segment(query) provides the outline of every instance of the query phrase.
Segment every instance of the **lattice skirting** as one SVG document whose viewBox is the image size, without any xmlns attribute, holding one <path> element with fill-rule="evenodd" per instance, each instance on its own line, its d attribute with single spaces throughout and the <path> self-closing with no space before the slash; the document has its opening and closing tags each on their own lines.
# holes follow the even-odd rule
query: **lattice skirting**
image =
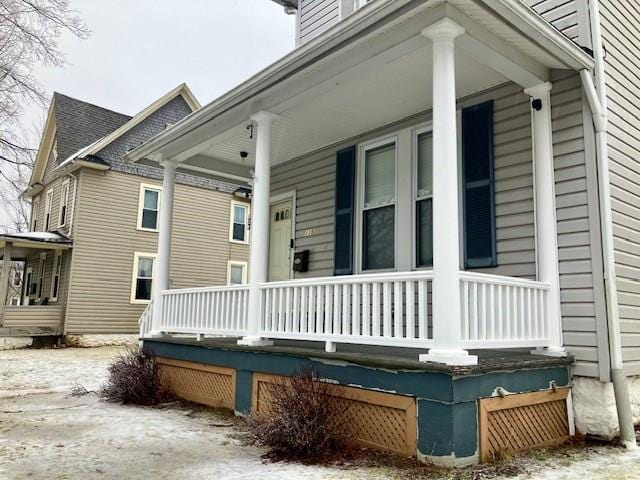
<svg viewBox="0 0 640 480">
<path fill-rule="evenodd" d="M 416 420 L 416 400 L 410 397 L 367 390 L 333 385 L 331 389 L 331 394 L 336 396 L 345 404 L 349 437 L 356 443 L 373 448 L 412 456 L 416 454 L 417 431 Z M 268 411 L 270 391 L 288 381 L 286 377 L 261 374 L 253 374 L 253 386 L 252 409 L 258 412 Z"/>
<path fill-rule="evenodd" d="M 480 456 L 482 461 L 490 461 L 505 453 L 519 451 L 534 447 L 557 445 L 567 440 L 570 434 L 567 403 L 569 389 L 559 389 L 555 392 L 549 391 L 512 395 L 483 399 L 479 399 L 479 424 Z"/>
<path fill-rule="evenodd" d="M 196 363 L 165 358 L 157 358 L 157 362 L 161 383 L 167 387 L 173 394 L 183 399 L 214 407 L 222 407 L 234 410 L 236 378 L 236 369 L 217 367 Z"/>
</svg>

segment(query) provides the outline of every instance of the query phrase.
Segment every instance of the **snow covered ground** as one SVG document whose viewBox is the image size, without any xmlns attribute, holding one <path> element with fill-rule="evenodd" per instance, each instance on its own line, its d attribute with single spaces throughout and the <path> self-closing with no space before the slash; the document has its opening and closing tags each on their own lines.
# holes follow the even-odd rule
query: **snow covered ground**
<svg viewBox="0 0 640 480">
<path fill-rule="evenodd" d="M 169 479 L 173 480 L 210 479 L 359 479 L 366 480 L 398 478 L 397 471 L 384 467 L 320 467 L 264 462 L 259 449 L 246 446 L 238 438 L 233 420 L 211 411 L 174 404 L 158 408 L 128 407 L 101 402 L 92 394 L 76 397 L 69 395 L 73 384 L 80 384 L 89 390 L 96 390 L 104 379 L 108 363 L 123 349 L 114 347 L 89 349 L 21 350 L 0 352 L 0 479 Z M 516 478 L 553 480 L 604 479 L 613 480 L 640 479 L 640 452 L 630 454 L 614 448 L 591 447 L 582 451 L 522 460 L 527 473 Z M 464 475 L 443 472 L 443 477 Z M 469 478 L 483 478 L 469 471 Z"/>
</svg>

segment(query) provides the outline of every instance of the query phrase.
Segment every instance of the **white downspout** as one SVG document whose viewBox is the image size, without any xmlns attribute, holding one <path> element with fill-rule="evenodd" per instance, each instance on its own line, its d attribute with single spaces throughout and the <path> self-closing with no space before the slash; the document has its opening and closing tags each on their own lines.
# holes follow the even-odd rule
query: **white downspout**
<svg viewBox="0 0 640 480">
<path fill-rule="evenodd" d="M 623 364 L 614 253 L 614 242 L 610 186 L 607 130 L 608 112 L 604 60 L 598 0 L 590 0 L 589 7 L 592 41 L 595 63 L 595 86 L 591 72 L 584 70 L 580 71 L 583 87 L 592 113 L 595 129 L 597 165 L 600 195 L 601 230 L 604 262 L 604 275 L 611 370 L 611 377 L 613 385 L 622 443 L 629 449 L 637 448 L 631 405 L 626 376 L 623 370 Z"/>
</svg>

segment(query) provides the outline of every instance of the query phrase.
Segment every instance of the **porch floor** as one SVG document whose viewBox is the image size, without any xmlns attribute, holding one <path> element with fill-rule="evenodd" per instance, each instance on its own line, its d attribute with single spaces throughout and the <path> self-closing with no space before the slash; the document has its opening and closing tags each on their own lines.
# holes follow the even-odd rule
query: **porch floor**
<svg viewBox="0 0 640 480">
<path fill-rule="evenodd" d="M 475 375 L 489 372 L 541 368 L 548 368 L 573 365 L 574 358 L 570 356 L 562 358 L 531 354 L 529 349 L 489 350 L 478 350 L 469 352 L 478 356 L 478 366 L 449 366 L 441 364 L 419 362 L 418 358 L 419 354 L 425 353 L 427 349 L 417 349 L 344 344 L 337 344 L 337 352 L 331 353 L 325 351 L 323 342 L 275 340 L 273 347 L 251 347 L 237 345 L 237 338 L 205 338 L 199 341 L 192 337 L 169 337 L 148 339 L 154 342 L 196 346 L 204 348 L 225 349 L 235 351 L 258 352 L 290 355 L 293 356 L 341 361 L 368 367 L 396 370 L 416 370 L 428 372 L 443 372 L 454 376 Z"/>
</svg>

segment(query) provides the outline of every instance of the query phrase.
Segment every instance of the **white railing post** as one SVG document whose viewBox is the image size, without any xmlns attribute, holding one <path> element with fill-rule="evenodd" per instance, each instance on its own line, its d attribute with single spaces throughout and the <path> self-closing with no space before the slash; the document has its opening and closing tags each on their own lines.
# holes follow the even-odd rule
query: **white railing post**
<svg viewBox="0 0 640 480">
<path fill-rule="evenodd" d="M 455 38 L 465 33 L 464 28 L 446 18 L 421 31 L 423 35 L 433 40 L 433 159 L 433 260 L 433 337 L 434 345 L 426 355 L 420 355 L 420 361 L 443 363 L 451 365 L 471 365 L 477 363 L 477 357 L 470 355 L 462 347 L 461 329 L 459 228 L 457 148 L 457 124 L 455 74 Z"/>
<path fill-rule="evenodd" d="M 152 322 L 151 335 L 161 335 L 162 313 L 162 297 L 161 292 L 169 288 L 170 280 L 170 262 L 174 196 L 175 180 L 177 164 L 174 161 L 166 160 L 162 162 L 163 170 L 163 188 L 161 197 L 159 217 L 158 252 L 155 268 L 155 272 L 152 293 L 152 299 L 154 306 L 152 312 Z"/>
<path fill-rule="evenodd" d="M 536 249 L 538 280 L 550 284 L 548 306 L 549 304 L 548 320 L 550 339 L 551 344 L 547 347 L 533 352 L 555 356 L 562 356 L 567 355 L 563 347 L 561 317 L 559 278 L 559 265 L 555 200 L 555 184 L 550 93 L 552 87 L 552 83 L 544 83 L 525 90 L 525 93 L 531 97 L 534 177 L 535 218 L 536 224 Z"/>
<path fill-rule="evenodd" d="M 256 153 L 251 204 L 251 228 L 249 270 L 248 334 L 237 342 L 242 345 L 257 346 L 269 345 L 273 343 L 260 337 L 260 327 L 263 313 L 262 308 L 262 295 L 260 284 L 266 282 L 268 278 L 270 195 L 271 140 L 272 124 L 277 117 L 268 112 L 261 111 L 251 117 L 257 125 Z"/>
</svg>

